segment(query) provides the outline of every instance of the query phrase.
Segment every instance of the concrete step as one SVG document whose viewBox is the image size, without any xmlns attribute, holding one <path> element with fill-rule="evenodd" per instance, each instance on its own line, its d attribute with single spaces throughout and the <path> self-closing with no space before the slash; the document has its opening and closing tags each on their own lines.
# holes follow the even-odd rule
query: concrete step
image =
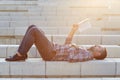
<svg viewBox="0 0 120 80">
<path fill-rule="evenodd" d="M 0 54 L 0 58 L 7 58 L 5 57 L 13 56 L 16 52 L 19 46 L 20 45 L 0 45 L 0 52 L 1 50 Z M 105 47 L 106 47 L 108 53 L 107 57 L 110 58 L 120 58 L 120 53 L 119 55 L 120 50 L 120 46 L 116 45 L 101 45 Z M 36 47 L 35 48 L 34 44 L 28 53 L 29 58 L 40 58 L 40 55 Z M 82 47 L 86 47 L 86 48 L 91 46 L 93 45 L 78 45 Z"/>
<path fill-rule="evenodd" d="M 81 45 L 85 45 L 83 44 L 87 45 L 91 45 L 91 44 L 95 45 L 96 43 L 96 45 L 100 44 L 105 45 L 119 45 L 120 37 L 119 35 L 75 35 L 73 38 L 73 43 L 80 44 Z M 64 44 L 65 38 L 68 36 L 66 35 L 53 35 L 53 40 L 52 38 L 53 42 L 55 42 L 60 44 Z"/>
<path fill-rule="evenodd" d="M 109 33 L 108 35 L 104 34 L 100 34 L 102 33 L 102 30 L 101 32 L 99 28 L 99 31 L 97 32 L 98 31 L 93 32 L 95 31 L 92 32 L 92 30 L 88 30 L 90 31 L 82 34 L 80 33 L 79 32 L 79 31 L 76 33 L 73 39 L 73 42 L 81 45 L 87 44 L 86 45 L 96 44 L 109 45 L 119 45 L 120 43 L 120 37 L 119 33 L 115 32 L 118 34 L 113 33 L 115 34 L 111 34 Z M 8 23 L 5 23 L 1 26 L 11 26 L 9 25 L 15 26 L 13 27 L 1 27 L 0 30 L 0 37 L 2 40 L 2 37 L 6 37 L 7 40 L 8 38 L 9 40 L 10 36 L 14 36 L 13 40 L 14 39 L 19 39 L 21 40 L 24 35 L 26 31 L 27 27 L 15 27 L 17 25 L 22 26 L 28 26 L 29 22 L 23 22 L 26 24 L 22 24 L 22 22 L 18 24 L 13 22 L 11 24 L 7 22 Z M 71 28 L 70 27 L 68 28 L 60 27 L 62 28 L 58 27 L 39 27 L 45 32 L 46 36 L 49 35 L 51 36 L 50 39 L 51 40 L 60 44 L 63 44 Z M 9 42 L 5 42 L 7 43 L 2 42 L 0 42 L 1 43 L 6 44 L 6 43 L 12 44 Z M 98 30 L 98 29 L 93 28 L 94 30 Z"/>
<path fill-rule="evenodd" d="M 0 80 L 119 80 L 120 78 L 0 78 Z"/>
<path fill-rule="evenodd" d="M 40 78 L 39 77 L 45 78 L 43 77 L 50 78 L 64 78 L 62 77 L 68 78 L 79 77 L 77 78 L 84 77 L 82 78 L 89 77 L 87 78 L 91 77 L 95 78 L 100 77 L 98 78 L 111 77 L 111 78 L 114 77 L 119 77 L 120 75 L 120 68 L 119 70 L 120 64 L 120 59 L 118 58 L 107 58 L 104 60 L 95 60 L 84 62 L 71 63 L 64 61 L 46 61 L 46 62 L 41 60 L 40 58 L 33 58 L 26 60 L 28 61 L 22 62 L 8 62 L 4 61 L 4 58 L 0 58 L 0 76 L 5 78 L 6 77 L 36 77 Z M 4 70 L 3 68 L 4 66 Z"/>
<path fill-rule="evenodd" d="M 4 30 L 8 29 L 23 30 L 25 30 L 20 32 L 24 33 L 25 33 L 25 32 L 28 27 L 29 26 L 33 24 L 37 26 L 37 27 L 42 29 L 46 34 L 56 34 L 60 35 L 58 34 L 62 35 L 65 34 L 67 35 L 70 31 L 72 27 L 72 24 L 71 26 L 67 26 L 63 25 L 64 26 L 58 25 L 56 22 L 53 26 L 53 24 L 53 22 L 51 23 L 50 24 L 52 25 L 50 25 L 49 26 L 49 22 L 50 21 L 39 20 L 41 21 L 35 20 L 30 20 L 29 22 L 28 18 L 30 17 L 19 16 L 22 18 L 18 18 L 18 20 L 19 21 L 13 19 L 17 19 L 17 18 L 12 17 L 14 18 L 12 18 L 8 17 L 10 18 L 8 20 L 7 17 L 4 16 L 2 20 L 2 17 L 0 16 L 1 17 L 0 26 L 0 32 L 4 32 L 6 31 L 2 31 L 4 28 Z M 102 30 L 102 28 L 97 27 L 94 27 L 90 28 L 82 32 L 79 31 L 79 30 L 75 33 L 78 34 L 83 34 L 83 35 L 87 34 L 91 35 L 89 34 L 94 35 L 102 35 L 100 34 L 105 35 L 119 35 L 120 31 L 106 31 Z M 56 24 L 56 28 L 55 26 Z M 116 29 L 118 29 L 117 27 Z M 7 31 L 5 32 L 7 33 Z M 52 30 L 54 31 L 51 31 Z"/>
<path fill-rule="evenodd" d="M 55 16 L 62 17 L 64 20 L 60 22 L 59 21 L 59 25 L 63 25 L 67 24 L 67 26 L 71 26 L 70 25 L 79 21 L 84 18 L 88 17 L 91 18 L 92 25 L 95 27 L 95 26 L 100 27 L 118 27 L 119 29 L 119 19 L 120 21 L 119 12 L 120 12 L 118 3 L 120 2 L 118 0 L 113 3 L 112 1 L 104 0 L 98 1 L 100 0 L 95 0 L 96 4 L 92 4 L 95 2 L 89 2 L 89 0 L 85 1 L 84 0 L 78 1 L 71 0 L 69 1 L 65 0 L 59 1 L 61 0 L 54 1 L 56 0 L 51 1 L 47 0 L 48 1 L 40 0 L 27 0 L 22 1 L 18 0 L 19 1 L 11 0 L 10 1 L 6 0 L 4 1 L 2 0 L 0 4 L 2 6 L 0 7 L 1 11 L 0 12 L 2 13 L 6 12 L 10 13 L 14 12 L 18 13 L 19 12 L 26 12 L 30 13 L 32 12 L 44 17 L 45 16 Z M 51 22 L 50 21 L 53 19 L 50 19 L 49 22 L 51 23 L 48 24 L 52 26 L 54 23 L 55 22 L 59 20 L 60 19 L 56 19 L 53 21 Z M 27 6 L 28 4 L 30 7 L 22 7 L 23 5 Z M 54 25 L 55 27 L 58 23 Z M 115 8 L 115 4 L 117 4 L 116 6 Z M 34 6 L 32 8 L 32 4 Z M 85 4 L 87 3 L 89 3 L 89 4 Z M 64 2 L 64 6 L 63 4 Z M 37 4 L 35 5 L 34 4 Z M 14 6 L 11 6 L 12 5 Z"/>
<path fill-rule="evenodd" d="M 37 4 L 37 1 L 36 0 L 32 1 L 34 0 L 30 1 L 29 0 L 27 1 L 28 0 L 21 1 L 17 0 L 19 1 L 13 0 L 6 0 L 8 1 L 5 0 L 4 1 L 0 1 L 1 2 L 0 5 L 31 5 L 29 4 L 33 5 L 31 4 Z"/>
</svg>

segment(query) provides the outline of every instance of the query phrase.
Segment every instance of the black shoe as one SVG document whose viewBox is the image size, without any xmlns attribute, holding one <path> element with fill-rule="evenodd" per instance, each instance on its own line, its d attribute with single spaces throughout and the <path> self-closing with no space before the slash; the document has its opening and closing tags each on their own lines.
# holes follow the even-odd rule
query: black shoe
<svg viewBox="0 0 120 80">
<path fill-rule="evenodd" d="M 6 58 L 5 60 L 8 61 L 25 61 L 27 59 L 27 55 L 18 56 L 16 53 L 13 57 Z"/>
</svg>

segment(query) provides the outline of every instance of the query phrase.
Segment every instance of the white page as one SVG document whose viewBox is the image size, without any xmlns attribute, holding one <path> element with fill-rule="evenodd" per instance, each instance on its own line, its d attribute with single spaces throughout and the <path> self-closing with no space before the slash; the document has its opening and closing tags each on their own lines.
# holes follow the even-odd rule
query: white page
<svg viewBox="0 0 120 80">
<path fill-rule="evenodd" d="M 79 32 L 82 32 L 92 27 L 90 22 L 88 18 L 86 19 L 85 19 L 78 23 L 79 25 Z"/>
</svg>

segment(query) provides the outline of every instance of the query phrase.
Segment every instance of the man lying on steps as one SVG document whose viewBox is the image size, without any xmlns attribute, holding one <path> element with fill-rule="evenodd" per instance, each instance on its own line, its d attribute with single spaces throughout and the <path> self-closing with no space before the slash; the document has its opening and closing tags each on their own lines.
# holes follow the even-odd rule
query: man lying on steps
<svg viewBox="0 0 120 80">
<path fill-rule="evenodd" d="M 27 53 L 34 43 L 37 48 L 40 54 L 43 59 L 43 60 L 48 61 L 64 61 L 75 62 L 79 62 L 91 60 L 95 59 L 100 60 L 104 59 L 105 57 L 106 59 L 107 53 L 106 48 L 103 47 L 98 45 L 99 46 L 91 46 L 91 47 L 87 49 L 79 47 L 76 45 L 71 44 L 72 40 L 73 37 L 75 32 L 77 31 L 79 26 L 77 25 L 79 24 L 74 24 L 71 30 L 66 39 L 64 44 L 62 45 L 57 44 L 50 42 L 44 34 L 42 30 L 38 29 L 35 25 L 28 26 L 30 27 L 28 28 L 24 37 L 18 49 L 16 54 L 14 56 L 4 59 L 7 61 L 24 61 L 26 60 L 28 56 L 27 56 L 28 54 Z"/>
</svg>

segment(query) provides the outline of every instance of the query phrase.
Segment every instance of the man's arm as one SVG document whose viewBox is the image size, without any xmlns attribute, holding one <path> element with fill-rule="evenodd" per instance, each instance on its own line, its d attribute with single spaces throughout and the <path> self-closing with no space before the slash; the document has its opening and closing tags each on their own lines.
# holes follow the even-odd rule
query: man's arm
<svg viewBox="0 0 120 80">
<path fill-rule="evenodd" d="M 75 33 L 77 31 L 79 26 L 77 25 L 79 24 L 74 24 L 72 28 L 65 41 L 65 44 L 70 44 Z"/>
<path fill-rule="evenodd" d="M 79 26 L 83 23 L 89 20 L 87 17 L 86 19 L 85 19 L 81 21 L 77 24 L 74 24 L 72 28 L 65 41 L 65 44 L 70 44 L 74 35 L 74 34 L 78 29 Z"/>
</svg>

